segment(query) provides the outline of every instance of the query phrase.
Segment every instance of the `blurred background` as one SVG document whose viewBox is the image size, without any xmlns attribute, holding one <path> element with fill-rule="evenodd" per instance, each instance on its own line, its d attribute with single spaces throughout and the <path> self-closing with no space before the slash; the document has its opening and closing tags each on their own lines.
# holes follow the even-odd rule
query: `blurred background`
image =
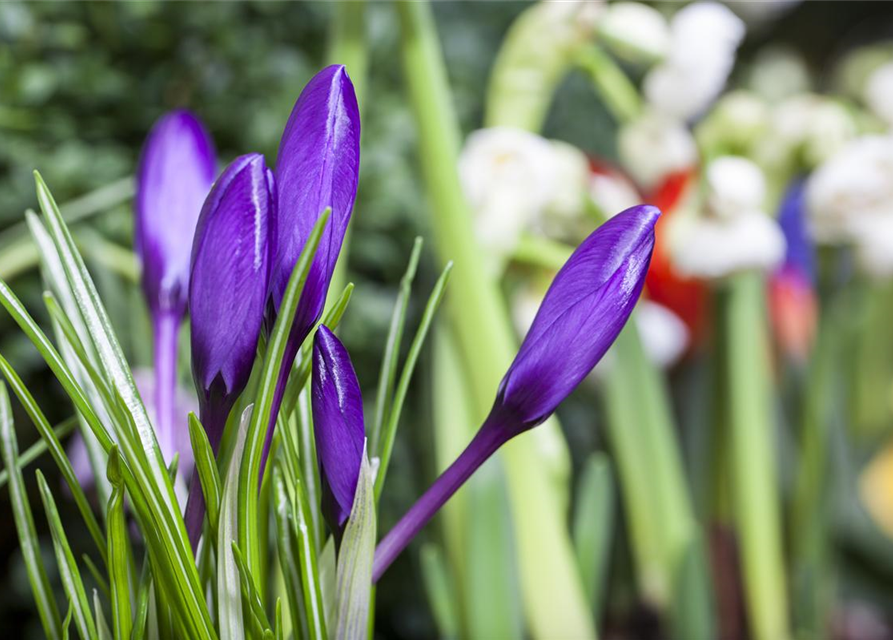
<svg viewBox="0 0 893 640">
<path fill-rule="evenodd" d="M 78 220 L 73 227 L 134 367 L 151 366 L 151 348 L 145 307 L 136 284 L 137 267 L 132 252 L 132 179 L 142 143 L 153 122 L 167 110 L 187 106 L 203 119 L 214 138 L 222 162 L 253 149 L 274 160 L 283 125 L 303 84 L 328 61 L 332 4 L 316 2 L 147 2 L 105 3 L 0 1 L 0 275 L 44 322 L 36 252 L 22 223 L 24 210 L 36 207 L 32 170 L 39 170 L 68 215 Z M 824 494 L 829 513 L 809 524 L 827 531 L 827 554 L 835 565 L 828 630 L 834 638 L 893 638 L 893 462 L 865 475 L 883 453 L 893 422 L 893 332 L 890 327 L 893 291 L 884 277 L 867 283 L 821 254 L 818 267 L 835 273 L 821 285 L 849 296 L 841 326 L 849 356 L 839 363 L 840 384 L 831 386 L 832 410 L 848 441 L 830 439 L 834 491 Z M 398 20 L 391 3 L 370 2 L 366 11 L 369 63 L 364 102 L 362 167 L 346 276 L 358 286 L 340 332 L 352 355 L 364 392 L 373 398 L 381 354 L 399 282 L 415 236 L 430 237 L 429 207 L 418 168 L 416 135 L 399 58 Z M 882 2 L 727 3 L 748 25 L 727 84 L 780 99 L 797 91 L 839 95 L 846 104 L 858 102 L 841 66 L 851 52 L 878 43 L 893 48 L 893 4 Z M 463 135 L 483 127 L 487 83 L 503 38 L 530 2 L 438 2 L 434 10 Z M 716 334 L 709 326 L 666 369 L 682 453 L 697 512 L 709 507 L 711 489 L 698 470 L 705 456 L 697 425 L 709 422 L 717 398 L 710 384 Z M 618 119 L 585 72 L 573 70 L 559 85 L 541 135 L 573 144 L 597 165 L 621 166 Z M 426 350 L 408 402 L 382 507 L 381 528 L 384 532 L 433 479 L 436 466 L 431 427 L 430 354 Z M 623 509 L 617 510 L 604 612 L 606 638 L 667 638 L 667 626 L 637 592 Z M 417 554 L 406 554 L 394 567 L 377 599 L 377 638 L 428 638 L 442 634 L 421 581 Z M 13 637 L 41 636 L 11 519 L 7 492 L 0 492 L 0 625 Z M 54 424 L 72 414 L 67 399 L 32 347 L 6 314 L 0 314 L 0 352 L 13 363 Z M 796 418 L 799 394 L 809 377 L 801 367 L 775 368 L 778 470 L 786 515 L 798 466 Z M 603 399 L 592 387 L 584 385 L 559 411 L 576 479 L 593 452 L 609 449 L 603 431 Z M 723 637 L 748 638 L 743 608 L 734 536 L 728 527 L 709 524 L 710 555 L 719 609 L 732 622 Z M 415 327 L 438 271 L 432 250 L 425 250 L 407 324 Z M 22 450 L 38 438 L 23 411 L 15 405 Z M 47 568 L 55 568 L 45 521 L 37 515 L 37 526 L 46 541 Z M 523 268 L 507 271 L 507 290 L 528 276 Z M 73 535 L 76 553 L 90 547 L 86 530 Z M 796 545 L 798 531 L 788 527 L 783 543 L 787 551 Z M 50 459 L 35 463 L 52 479 L 59 476 Z M 681 3 L 653 3 L 661 14 L 672 15 Z M 641 82 L 643 71 L 633 64 L 623 67 L 633 82 Z M 836 125 L 818 123 L 810 133 L 820 137 Z M 437 541 L 438 530 L 431 526 L 421 538 Z M 62 500 L 60 506 L 76 518 L 74 507 Z"/>
</svg>

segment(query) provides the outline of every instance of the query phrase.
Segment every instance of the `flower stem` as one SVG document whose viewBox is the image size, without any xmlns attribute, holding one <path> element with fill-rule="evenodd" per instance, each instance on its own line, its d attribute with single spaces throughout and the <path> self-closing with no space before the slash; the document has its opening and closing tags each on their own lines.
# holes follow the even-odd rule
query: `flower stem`
<svg viewBox="0 0 893 640">
<path fill-rule="evenodd" d="M 382 540 L 376 549 L 373 567 L 373 582 L 377 582 L 385 571 L 416 535 L 449 499 L 465 482 L 508 438 L 506 433 L 485 423 L 459 457 L 438 478 L 434 483 Z"/>
<path fill-rule="evenodd" d="M 176 452 L 176 439 L 174 430 L 177 369 L 178 337 L 180 321 L 179 314 L 161 311 L 153 319 L 155 389 L 154 387 L 155 421 L 155 431 L 166 465 Z"/>
</svg>

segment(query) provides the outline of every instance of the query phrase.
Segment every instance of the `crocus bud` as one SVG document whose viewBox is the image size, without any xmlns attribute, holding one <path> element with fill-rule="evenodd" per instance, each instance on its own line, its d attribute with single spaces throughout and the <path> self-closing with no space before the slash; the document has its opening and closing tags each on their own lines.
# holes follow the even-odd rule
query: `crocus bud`
<svg viewBox="0 0 893 640">
<path fill-rule="evenodd" d="M 642 290 L 654 243 L 654 227 L 660 214 L 656 207 L 641 205 L 629 209 L 608 220 L 579 246 L 555 277 L 513 363 L 500 384 L 491 413 L 466 449 L 386 536 L 377 548 L 373 568 L 373 581 L 377 580 L 420 529 L 472 474 L 503 444 L 513 437 L 543 422 L 592 370 L 617 337 L 630 315 Z"/>
<path fill-rule="evenodd" d="M 177 372 L 178 333 L 187 302 L 191 248 L 196 225 L 204 201 L 217 173 L 212 141 L 200 121 L 188 111 L 175 111 L 164 116 L 154 125 L 143 148 L 136 179 L 135 214 L 135 249 L 142 266 L 142 283 L 153 325 L 153 360 L 156 378 L 154 403 L 156 411 L 155 428 L 163 452 L 173 450 L 176 437 L 175 393 Z"/>
<path fill-rule="evenodd" d="M 297 100 L 281 139 L 276 167 L 278 212 L 275 233 L 278 242 L 274 256 L 271 277 L 271 294 L 274 314 L 278 310 L 293 269 L 318 218 L 326 208 L 332 209 L 305 283 L 287 344 L 275 394 L 263 457 L 265 462 L 289 373 L 298 350 L 323 311 L 329 285 L 350 218 L 357 190 L 359 167 L 360 118 L 354 88 L 343 65 L 333 65 L 322 70 L 308 83 Z"/>
<path fill-rule="evenodd" d="M 270 234 L 275 220 L 274 181 L 260 154 L 249 154 L 238 158 L 225 169 L 208 196 L 198 222 L 192 254 L 192 273 L 189 291 L 193 376 L 199 399 L 200 417 L 212 448 L 217 451 L 229 412 L 249 379 L 265 312 L 273 241 Z M 204 513 L 204 503 L 196 472 L 194 476 L 186 513 L 187 527 L 194 546 L 197 542 Z"/>
<path fill-rule="evenodd" d="M 150 311 L 172 311 L 182 316 L 186 307 L 193 235 L 200 212 L 216 175 L 216 164 L 212 140 L 201 122 L 190 112 L 181 110 L 164 115 L 153 127 L 143 148 L 136 180 L 135 211 L 135 248 L 142 265 L 142 283 Z"/>
<path fill-rule="evenodd" d="M 365 437 L 362 397 L 356 375 L 347 350 L 334 334 L 325 326 L 319 326 L 314 339 L 311 396 L 315 439 L 322 486 L 322 512 L 332 531 L 339 536 L 351 512 L 363 456 Z"/>
</svg>

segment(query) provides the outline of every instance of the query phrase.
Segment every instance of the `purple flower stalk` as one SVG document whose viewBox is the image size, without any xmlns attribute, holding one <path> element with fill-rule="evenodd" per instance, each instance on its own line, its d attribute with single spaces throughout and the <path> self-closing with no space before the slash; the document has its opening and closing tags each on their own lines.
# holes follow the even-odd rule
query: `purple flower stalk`
<svg viewBox="0 0 893 640">
<path fill-rule="evenodd" d="M 327 208 L 331 207 L 331 216 L 323 234 L 300 299 L 277 383 L 262 461 L 263 470 L 280 406 L 296 354 L 322 313 L 331 279 L 356 197 L 359 167 L 360 120 L 354 88 L 343 65 L 333 65 L 322 70 L 308 83 L 297 100 L 281 139 L 276 168 L 278 213 L 275 233 L 278 240 L 271 275 L 271 319 L 277 313 L 290 276 L 300 254 L 320 214 Z"/>
<path fill-rule="evenodd" d="M 339 539 L 352 508 L 362 462 L 365 438 L 362 398 L 356 375 L 347 351 L 343 345 L 327 327 L 319 326 L 314 341 L 311 395 L 315 438 L 322 485 L 322 512 L 332 532 Z"/>
<path fill-rule="evenodd" d="M 373 581 L 377 581 L 403 549 L 458 488 L 505 442 L 544 421 L 596 365 L 614 341 L 627 321 L 641 293 L 654 246 L 654 226 L 660 214 L 658 208 L 642 205 L 628 209 L 609 220 L 584 240 L 556 276 L 546 295 L 514 361 L 500 384 L 494 405 L 481 428 L 464 451 L 377 546 L 373 568 Z"/>
<path fill-rule="evenodd" d="M 186 309 L 192 241 L 196 224 L 204 202 L 216 174 L 216 163 L 212 140 L 202 124 L 192 113 L 180 110 L 165 115 L 153 126 L 142 151 L 136 181 L 135 212 L 135 248 L 142 265 L 142 284 L 153 325 L 154 347 L 156 432 L 163 451 L 173 451 L 176 437 L 174 432 L 177 347 L 179 328 Z"/>
<path fill-rule="evenodd" d="M 199 399 L 200 418 L 214 452 L 218 450 L 228 415 L 249 379 L 264 318 L 274 241 L 272 234 L 276 216 L 274 179 L 260 154 L 249 154 L 237 158 L 224 171 L 207 197 L 198 222 L 192 253 L 192 269 L 189 290 L 193 376 Z M 194 471 L 185 517 L 191 542 L 196 547 L 206 507 L 198 476 Z"/>
</svg>

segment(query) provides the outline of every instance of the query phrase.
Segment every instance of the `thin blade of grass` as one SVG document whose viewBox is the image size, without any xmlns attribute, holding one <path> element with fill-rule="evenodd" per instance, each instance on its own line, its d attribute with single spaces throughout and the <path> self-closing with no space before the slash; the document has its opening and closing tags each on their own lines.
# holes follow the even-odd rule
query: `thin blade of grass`
<svg viewBox="0 0 893 640">
<path fill-rule="evenodd" d="M 256 622 L 264 634 L 268 630 L 272 630 L 272 626 L 264 610 L 259 594 L 254 586 L 256 582 L 246 565 L 243 556 L 236 543 L 232 542 L 231 547 L 233 555 L 239 574 L 243 605 L 244 608 L 251 612 Z"/>
<path fill-rule="evenodd" d="M 396 432 L 403 406 L 415 366 L 436 313 L 443 299 L 453 266 L 453 262 L 448 262 L 439 277 L 430 295 L 418 328 L 411 344 L 394 396 L 389 416 L 382 435 L 380 455 L 380 464 L 375 482 L 375 498 L 377 503 L 380 498 L 387 472 L 394 444 Z"/>
<path fill-rule="evenodd" d="M 573 522 L 573 539 L 584 590 L 597 620 L 599 620 L 605 603 L 605 581 L 609 564 L 615 508 L 614 483 L 608 458 L 604 453 L 594 453 L 587 459 L 578 485 L 576 505 Z"/>
<path fill-rule="evenodd" d="M 279 313 L 269 339 L 248 432 L 244 459 L 240 472 L 238 495 L 239 546 L 246 555 L 247 565 L 253 575 L 260 575 L 261 555 L 261 543 L 259 539 L 258 486 L 264 442 L 273 407 L 273 399 L 278 376 L 282 367 L 286 345 L 305 283 L 323 231 L 331 213 L 327 208 L 320 216 L 311 232 L 291 275 L 280 305 Z M 261 585 L 256 585 L 262 593 Z"/>
<path fill-rule="evenodd" d="M 0 382 L 0 445 L 4 461 L 9 471 L 9 491 L 13 514 L 22 554 L 42 625 L 47 638 L 60 638 L 63 634 L 60 614 L 43 563 L 32 513 L 28 499 L 21 470 L 17 464 L 18 450 L 9 398 L 5 383 Z"/>
<path fill-rule="evenodd" d="M 281 568 L 292 621 L 296 637 L 311 638 L 310 634 L 307 611 L 305 607 L 295 531 L 295 526 L 290 499 L 285 484 L 282 468 L 284 458 L 279 459 L 273 469 L 272 485 L 277 531 L 276 537 L 279 563 Z M 277 622 L 277 633 L 282 629 Z"/>
<path fill-rule="evenodd" d="M 399 291 L 394 307 L 382 359 L 376 398 L 375 413 L 369 436 L 371 456 L 375 457 L 381 454 L 379 446 L 384 421 L 389 411 L 397 372 L 397 363 L 412 287 L 424 240 L 416 236 L 407 268 L 400 282 Z"/>
<path fill-rule="evenodd" d="M 206 505 L 206 511 L 210 528 L 210 538 L 216 540 L 220 502 L 220 479 L 214 453 L 208 440 L 206 432 L 195 414 L 190 412 L 188 419 L 189 432 L 195 463 Z"/>
<path fill-rule="evenodd" d="M 118 449 L 115 447 L 109 457 L 107 476 L 112 488 L 112 493 L 107 511 L 108 549 L 112 613 L 115 640 L 127 640 L 130 636 L 132 625 L 130 577 L 130 551 L 124 514 L 124 486 Z"/>
<path fill-rule="evenodd" d="M 48 451 L 49 447 L 48 443 L 44 440 L 40 439 L 28 448 L 25 452 L 18 455 L 15 461 L 15 468 L 21 472 L 31 463 Z M 60 441 L 69 435 L 77 425 L 77 417 L 71 417 L 56 425 L 53 429 L 56 439 Z M 3 488 L 9 480 L 9 468 L 4 468 L 0 473 L 0 488 Z"/>
<path fill-rule="evenodd" d="M 94 588 L 93 593 L 93 601 L 96 623 L 97 632 L 99 640 L 114 640 L 104 615 L 99 597 L 98 591 Z"/>
<path fill-rule="evenodd" d="M 53 497 L 48 485 L 42 473 L 38 470 L 36 474 L 40 491 L 53 541 L 53 545 L 64 589 L 72 605 L 74 622 L 77 629 L 82 638 L 92 640 L 98 637 L 97 631 L 90 609 L 89 603 L 77 565 L 72 552 Z"/>
</svg>

